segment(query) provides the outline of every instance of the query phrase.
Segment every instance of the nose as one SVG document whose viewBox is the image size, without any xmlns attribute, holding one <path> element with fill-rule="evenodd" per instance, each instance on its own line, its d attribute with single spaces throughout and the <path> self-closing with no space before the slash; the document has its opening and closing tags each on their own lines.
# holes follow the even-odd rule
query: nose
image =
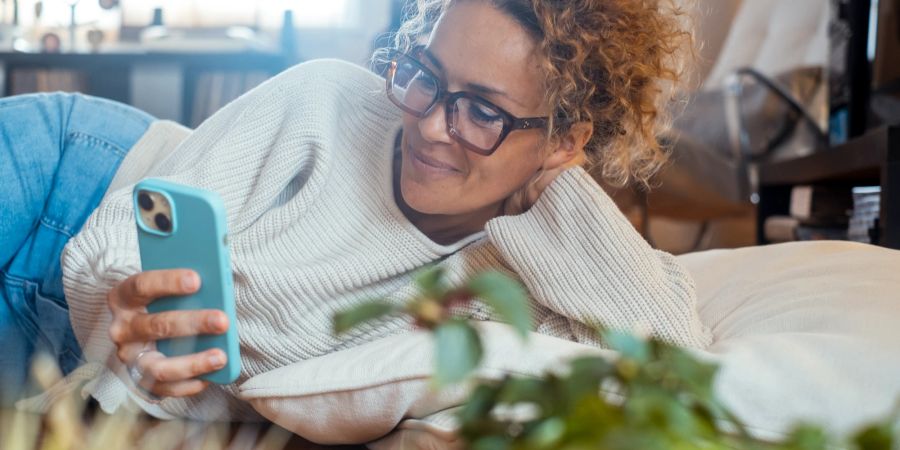
<svg viewBox="0 0 900 450">
<path fill-rule="evenodd" d="M 444 105 L 439 104 L 432 109 L 427 116 L 423 117 L 418 120 L 418 126 L 421 135 L 428 143 L 435 143 L 452 144 L 453 140 L 448 132 L 447 119 Z"/>
</svg>

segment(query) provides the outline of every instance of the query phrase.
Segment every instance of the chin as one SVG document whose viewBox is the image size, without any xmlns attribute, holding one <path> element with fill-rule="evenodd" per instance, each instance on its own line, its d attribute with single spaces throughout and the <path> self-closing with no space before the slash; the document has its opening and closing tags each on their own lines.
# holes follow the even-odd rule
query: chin
<svg viewBox="0 0 900 450">
<path fill-rule="evenodd" d="M 446 207 L 447 201 L 444 196 L 436 193 L 427 187 L 401 176 L 400 187 L 401 195 L 407 206 L 420 213 L 432 215 L 445 214 L 453 214 Z"/>
</svg>

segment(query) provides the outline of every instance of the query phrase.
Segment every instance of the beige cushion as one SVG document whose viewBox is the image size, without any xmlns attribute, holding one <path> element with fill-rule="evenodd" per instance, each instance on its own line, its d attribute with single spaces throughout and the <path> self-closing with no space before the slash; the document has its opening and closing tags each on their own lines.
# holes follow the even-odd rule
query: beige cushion
<svg viewBox="0 0 900 450">
<path fill-rule="evenodd" d="M 309 440 L 324 444 L 338 444 L 367 442 L 388 434 L 404 417 L 423 417 L 462 403 L 470 391 L 468 386 L 457 386 L 450 389 L 436 390 L 430 379 L 433 371 L 433 344 L 429 333 L 422 331 L 389 337 L 360 346 L 291 365 L 252 378 L 240 386 L 241 397 L 250 402 L 263 416 Z M 526 343 L 505 324 L 485 322 L 478 324 L 485 351 L 484 362 L 476 374 L 480 380 L 496 380 L 508 375 L 537 376 L 548 370 L 564 366 L 564 362 L 583 354 L 612 355 L 612 352 L 557 338 L 533 333 Z"/>
<path fill-rule="evenodd" d="M 462 407 L 455 407 L 431 414 L 421 419 L 404 419 L 393 432 L 378 440 L 368 443 L 367 447 L 373 450 L 439 450 L 461 450 L 465 449 L 463 440 L 455 433 L 458 428 L 457 414 Z"/>
<path fill-rule="evenodd" d="M 715 342 L 707 350 L 719 359 L 721 370 L 715 387 L 720 398 L 763 437 L 778 436 L 797 420 L 820 422 L 833 432 L 846 433 L 864 422 L 886 415 L 900 397 L 900 279 L 900 251 L 849 242 L 828 241 L 792 243 L 732 250 L 716 250 L 686 255 L 679 258 L 693 275 L 697 284 L 701 320 L 712 328 Z"/>
<path fill-rule="evenodd" d="M 715 334 L 714 345 L 697 355 L 718 361 L 722 367 L 714 388 L 722 400 L 761 438 L 779 437 L 798 420 L 815 421 L 836 433 L 847 433 L 859 424 L 886 415 L 900 395 L 900 268 L 900 252 L 867 245 L 841 242 L 815 242 L 710 251 L 678 257 L 696 278 L 701 318 Z M 447 410 L 465 399 L 464 387 L 436 394 L 427 380 L 431 372 L 431 342 L 427 334 L 417 333 L 397 336 L 292 365 L 252 378 L 241 387 L 241 393 L 262 415 L 310 440 L 323 443 L 367 442 L 397 431 L 370 445 L 377 449 L 402 448 L 421 442 L 423 448 L 451 448 L 457 444 Z M 561 367 L 562 362 L 586 353 L 610 356 L 610 352 L 535 334 L 525 347 L 505 325 L 486 323 L 481 325 L 487 345 L 486 362 L 478 377 L 494 380 L 506 373 L 533 375 Z"/>
</svg>

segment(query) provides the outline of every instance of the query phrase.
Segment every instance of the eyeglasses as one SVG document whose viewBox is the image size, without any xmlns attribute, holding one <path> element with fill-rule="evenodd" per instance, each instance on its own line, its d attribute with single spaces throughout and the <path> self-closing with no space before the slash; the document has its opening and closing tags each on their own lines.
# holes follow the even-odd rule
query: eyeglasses
<svg viewBox="0 0 900 450">
<path fill-rule="evenodd" d="M 485 156 L 491 155 L 499 146 L 510 132 L 515 130 L 545 128 L 548 122 L 547 117 L 518 118 L 479 96 L 466 92 L 449 92 L 444 81 L 439 78 L 415 58 L 400 52 L 395 52 L 392 56 L 386 79 L 387 95 L 396 106 L 415 117 L 423 118 L 429 115 L 435 106 L 443 101 L 448 134 L 469 150 Z"/>
</svg>

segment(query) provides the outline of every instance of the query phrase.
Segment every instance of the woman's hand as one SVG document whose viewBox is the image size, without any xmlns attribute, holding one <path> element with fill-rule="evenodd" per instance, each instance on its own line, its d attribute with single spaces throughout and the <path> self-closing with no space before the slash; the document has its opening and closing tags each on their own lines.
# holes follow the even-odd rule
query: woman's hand
<svg viewBox="0 0 900 450">
<path fill-rule="evenodd" d="M 171 311 L 154 314 L 147 313 L 146 306 L 161 297 L 192 294 L 200 288 L 200 277 L 191 270 L 176 269 L 144 272 L 129 277 L 110 291 L 106 297 L 113 317 L 108 334 L 117 347 L 117 357 L 129 367 L 136 363 L 142 375 L 139 385 L 153 394 L 163 397 L 191 396 L 200 393 L 208 386 L 208 382 L 194 378 L 219 369 L 226 364 L 226 354 L 219 349 L 212 349 L 199 353 L 175 357 L 165 357 L 162 353 L 155 351 L 146 352 L 157 340 L 176 337 L 196 336 L 202 334 L 223 334 L 228 328 L 228 317 L 220 310 Z"/>
</svg>

